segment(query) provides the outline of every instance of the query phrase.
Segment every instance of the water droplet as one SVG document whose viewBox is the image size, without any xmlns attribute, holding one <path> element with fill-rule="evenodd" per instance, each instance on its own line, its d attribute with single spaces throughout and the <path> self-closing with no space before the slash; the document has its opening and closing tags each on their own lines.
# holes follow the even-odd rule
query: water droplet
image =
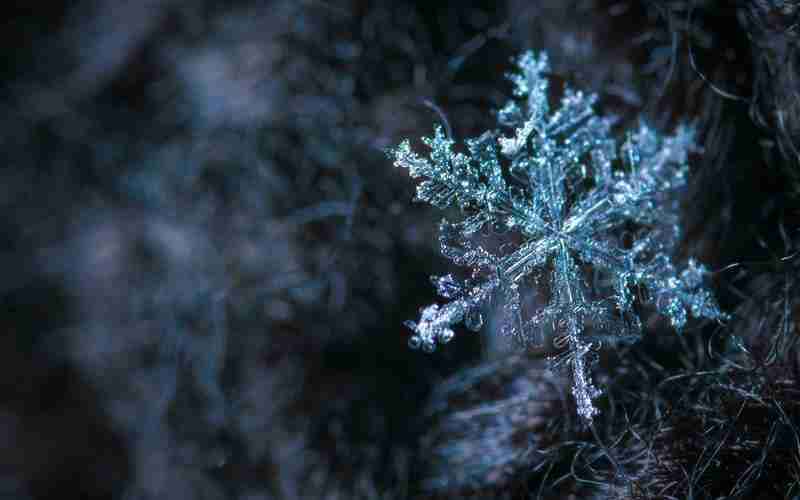
<svg viewBox="0 0 800 500">
<path fill-rule="evenodd" d="M 467 328 L 475 332 L 479 331 L 482 327 L 484 322 L 482 313 L 478 310 L 472 309 L 467 312 L 465 320 L 465 324 Z"/>
<path fill-rule="evenodd" d="M 449 328 L 444 328 L 446 329 L 441 330 L 438 336 L 438 340 L 442 343 L 446 343 L 450 342 L 453 338 L 454 334 L 453 330 Z"/>
</svg>

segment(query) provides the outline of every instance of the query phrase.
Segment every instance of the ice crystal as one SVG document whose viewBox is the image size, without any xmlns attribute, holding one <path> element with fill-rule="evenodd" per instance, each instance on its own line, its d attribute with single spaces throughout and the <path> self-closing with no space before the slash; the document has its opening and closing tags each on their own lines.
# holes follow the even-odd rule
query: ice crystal
<svg viewBox="0 0 800 500">
<path fill-rule="evenodd" d="M 634 308 L 634 295 L 651 304 L 680 331 L 689 315 L 719 320 L 724 317 L 704 282 L 705 268 L 692 258 L 681 267 L 672 258 L 681 233 L 675 191 L 686 183 L 687 157 L 695 145 L 693 128 L 681 125 L 673 135 L 663 136 L 643 124 L 619 145 L 612 134 L 613 118 L 599 116 L 592 110 L 597 96 L 566 88 L 556 110 L 550 110 L 546 55 L 527 52 L 516 61 L 516 71 L 509 75 L 515 97 L 498 112 L 499 129 L 465 141 L 463 152 L 454 151 L 454 140 L 437 127 L 433 136 L 422 140 L 431 149 L 427 159 L 415 153 L 406 139 L 390 153 L 396 166 L 408 169 L 411 176 L 422 179 L 415 198 L 442 209 L 459 208 L 462 215 L 457 223 L 443 219 L 440 229 L 441 250 L 449 260 L 472 271 L 466 280 L 458 280 L 451 275 L 431 278 L 439 294 L 450 302 L 425 307 L 418 322 L 405 322 L 413 332 L 408 345 L 430 352 L 454 337 L 453 326 L 462 322 L 475 331 L 483 326 L 482 313 L 495 298 L 501 299 L 500 331 L 526 343 L 542 344 L 547 337 L 558 350 L 552 361 L 569 369 L 579 414 L 589 422 L 598 411 L 592 402 L 600 393 L 591 380 L 592 354 L 606 341 L 635 341 L 641 334 L 641 322 Z M 541 294 L 543 306 L 536 311 L 523 311 L 521 293 Z M 511 241 L 498 248 L 494 236 L 506 233 Z"/>
</svg>

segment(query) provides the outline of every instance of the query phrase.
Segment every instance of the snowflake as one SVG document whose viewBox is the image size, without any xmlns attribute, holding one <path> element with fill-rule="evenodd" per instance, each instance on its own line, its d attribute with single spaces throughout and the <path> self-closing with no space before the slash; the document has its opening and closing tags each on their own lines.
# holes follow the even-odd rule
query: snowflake
<svg viewBox="0 0 800 500">
<path fill-rule="evenodd" d="M 441 221 L 440 238 L 442 253 L 456 264 L 472 270 L 465 281 L 449 275 L 431 278 L 439 294 L 450 302 L 424 307 L 419 322 L 405 322 L 413 332 L 408 345 L 428 351 L 454 338 L 453 326 L 462 322 L 475 332 L 483 327 L 483 309 L 500 297 L 500 331 L 527 344 L 542 345 L 548 337 L 559 352 L 551 358 L 555 366 L 567 367 L 572 377 L 573 391 L 579 414 L 589 422 L 598 411 L 592 402 L 600 393 L 591 380 L 591 364 L 603 342 L 633 342 L 640 337 L 642 325 L 634 306 L 634 294 L 655 307 L 678 331 L 686 324 L 688 315 L 719 320 L 725 318 L 704 282 L 705 268 L 692 258 L 680 269 L 672 257 L 681 235 L 675 191 L 686 183 L 687 157 L 695 145 L 691 127 L 679 126 L 675 134 L 664 138 L 643 124 L 618 146 L 611 133 L 614 118 L 597 116 L 592 108 L 597 96 L 565 88 L 558 110 L 549 110 L 546 54 L 527 52 L 516 61 L 517 70 L 509 75 L 515 97 L 498 112 L 499 129 L 465 141 L 465 152 L 453 151 L 454 141 L 438 126 L 433 137 L 422 140 L 431 149 L 428 159 L 415 154 L 407 140 L 391 151 L 395 166 L 406 168 L 413 178 L 422 178 L 415 198 L 443 209 L 458 208 L 463 215 L 458 222 Z M 521 288 L 540 295 L 538 312 L 521 303 Z M 511 240 L 497 249 L 496 238 L 504 233 Z"/>
</svg>

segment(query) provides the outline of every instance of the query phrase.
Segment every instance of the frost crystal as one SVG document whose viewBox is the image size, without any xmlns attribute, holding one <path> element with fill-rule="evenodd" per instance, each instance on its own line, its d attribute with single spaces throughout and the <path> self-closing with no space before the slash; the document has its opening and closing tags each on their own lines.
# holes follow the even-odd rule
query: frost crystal
<svg viewBox="0 0 800 500">
<path fill-rule="evenodd" d="M 510 75 L 516 97 L 498 112 L 499 129 L 465 141 L 465 152 L 453 151 L 454 142 L 438 126 L 433 137 L 422 140 L 431 150 L 428 158 L 420 157 L 406 140 L 391 152 L 395 166 L 406 168 L 412 177 L 422 179 L 415 198 L 443 209 L 455 207 L 464 215 L 458 222 L 442 221 L 440 231 L 441 252 L 456 264 L 472 270 L 464 282 L 450 275 L 431 278 L 440 295 L 449 303 L 424 307 L 419 322 L 405 322 L 413 332 L 408 345 L 430 351 L 454 338 L 453 325 L 462 322 L 475 331 L 483 326 L 482 312 L 495 297 L 502 299 L 500 331 L 521 341 L 541 345 L 547 337 L 560 352 L 551 361 L 570 370 L 578 413 L 588 421 L 598 412 L 592 401 L 602 392 L 591 383 L 591 360 L 603 341 L 635 341 L 641 333 L 641 323 L 634 307 L 634 294 L 649 302 L 679 330 L 685 325 L 688 315 L 719 320 L 724 319 L 710 291 L 703 285 L 706 269 L 692 258 L 681 268 L 671 258 L 680 236 L 677 203 L 673 192 L 685 184 L 687 155 L 694 146 L 693 129 L 681 125 L 674 135 L 663 137 L 643 124 L 619 146 L 611 134 L 613 118 L 597 116 L 592 109 L 597 96 L 566 88 L 556 110 L 549 110 L 546 54 L 525 53 L 517 61 L 517 71 Z M 523 311 L 521 292 L 541 295 L 539 311 Z M 496 237 L 507 232 L 512 243 L 497 247 Z"/>
</svg>

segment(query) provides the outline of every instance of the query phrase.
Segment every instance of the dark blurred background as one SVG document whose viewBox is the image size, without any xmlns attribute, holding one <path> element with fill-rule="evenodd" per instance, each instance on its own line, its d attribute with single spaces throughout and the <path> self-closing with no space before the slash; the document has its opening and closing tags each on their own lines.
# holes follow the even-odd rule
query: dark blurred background
<svg viewBox="0 0 800 500">
<path fill-rule="evenodd" d="M 5 6 L 0 95 L 0 205 L 0 499 L 80 498 L 165 499 L 445 498 L 636 497 L 609 473 L 607 489 L 569 480 L 548 487 L 540 451 L 556 442 L 596 438 L 573 432 L 564 381 L 544 379 L 539 360 L 499 348 L 491 337 L 466 334 L 433 356 L 408 350 L 403 322 L 435 298 L 427 276 L 446 272 L 448 265 L 438 254 L 437 212 L 410 202 L 414 185 L 385 155 L 386 148 L 427 134 L 442 121 L 461 139 L 495 126 L 492 111 L 507 99 L 509 58 L 528 48 L 549 52 L 555 82 L 599 93 L 602 111 L 619 115 L 621 129 L 643 117 L 665 131 L 681 121 L 694 121 L 702 132 L 703 155 L 696 160 L 686 204 L 686 251 L 716 270 L 732 263 L 781 259 L 797 247 L 797 136 L 796 23 L 800 9 L 792 2 L 671 2 L 578 0 L 454 2 L 100 0 L 58 3 L 30 2 Z M 731 324 L 743 338 L 757 339 L 777 313 L 798 303 L 785 264 L 715 274 L 721 304 L 750 320 Z M 663 477 L 665 485 L 676 468 L 652 472 L 640 464 L 639 477 Z M 465 428 L 455 411 L 484 410 Z"/>
</svg>

